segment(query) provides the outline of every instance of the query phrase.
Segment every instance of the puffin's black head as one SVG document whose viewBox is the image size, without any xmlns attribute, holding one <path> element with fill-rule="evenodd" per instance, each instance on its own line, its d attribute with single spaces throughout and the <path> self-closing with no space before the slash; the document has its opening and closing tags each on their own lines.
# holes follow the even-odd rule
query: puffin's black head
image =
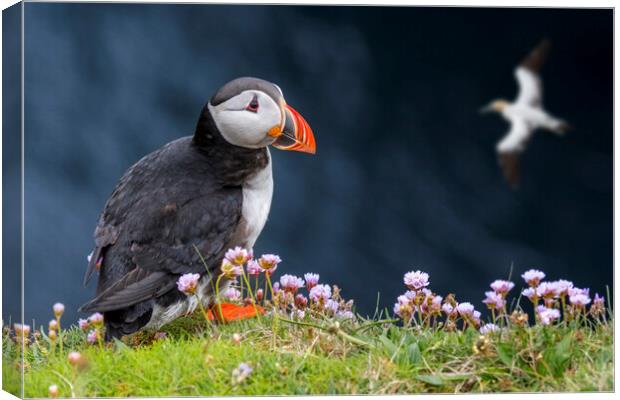
<svg viewBox="0 0 620 400">
<path fill-rule="evenodd" d="M 230 81 L 220 88 L 213 96 L 205 108 L 204 112 L 209 112 L 215 126 L 223 138 L 231 144 L 246 148 L 256 149 L 265 147 L 271 144 L 278 149 L 300 151 L 314 154 L 316 150 L 315 142 L 312 130 L 304 118 L 285 102 L 281 89 L 277 85 L 258 78 L 245 77 Z"/>
</svg>

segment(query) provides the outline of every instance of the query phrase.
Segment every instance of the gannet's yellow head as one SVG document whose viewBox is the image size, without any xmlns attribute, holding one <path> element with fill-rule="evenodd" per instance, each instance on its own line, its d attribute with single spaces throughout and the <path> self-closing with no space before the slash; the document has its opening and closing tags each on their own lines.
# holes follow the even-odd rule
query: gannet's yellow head
<svg viewBox="0 0 620 400">
<path fill-rule="evenodd" d="M 480 110 L 481 113 L 494 112 L 501 113 L 507 107 L 509 103 L 506 100 L 502 99 L 496 99 Z"/>
</svg>

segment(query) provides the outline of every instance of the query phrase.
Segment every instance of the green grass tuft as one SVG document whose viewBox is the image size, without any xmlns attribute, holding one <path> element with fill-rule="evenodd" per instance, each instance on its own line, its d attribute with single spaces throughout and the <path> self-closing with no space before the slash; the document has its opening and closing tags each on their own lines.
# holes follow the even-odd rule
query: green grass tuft
<svg viewBox="0 0 620 400">
<path fill-rule="evenodd" d="M 323 321 L 327 329 L 291 324 L 266 317 L 216 326 L 209 325 L 197 313 L 165 327 L 166 339 L 154 340 L 145 334 L 100 346 L 86 344 L 84 333 L 74 327 L 64 333 L 64 350 L 52 347 L 44 336 L 33 340 L 27 348 L 24 361 L 25 397 L 48 397 L 48 387 L 54 383 L 59 387 L 60 397 L 179 396 L 309 394 L 381 394 L 492 392 L 613 391 L 613 321 L 581 327 L 559 325 L 547 327 L 512 328 L 482 338 L 476 330 L 449 332 L 427 328 L 407 328 L 388 323 L 361 322 L 354 326 L 350 321 L 337 328 L 331 320 Z M 3 389 L 18 395 L 21 391 L 21 350 L 5 328 L 3 338 Z M 241 383 L 233 384 L 232 375 L 241 362 L 253 367 L 253 372 Z M 68 363 L 68 351 L 80 351 L 88 365 L 79 371 Z M 234 340 L 235 333 L 241 336 L 240 343 Z"/>
</svg>

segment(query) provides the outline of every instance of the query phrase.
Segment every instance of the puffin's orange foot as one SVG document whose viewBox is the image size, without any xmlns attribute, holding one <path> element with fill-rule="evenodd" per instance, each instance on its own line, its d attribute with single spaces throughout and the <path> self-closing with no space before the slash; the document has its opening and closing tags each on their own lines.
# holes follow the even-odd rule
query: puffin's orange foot
<svg viewBox="0 0 620 400">
<path fill-rule="evenodd" d="M 221 322 L 227 322 L 246 319 L 255 317 L 259 314 L 264 314 L 265 312 L 264 308 L 258 305 L 252 305 L 240 306 L 230 303 L 222 303 L 220 306 L 216 305 L 212 306 L 208 313 L 208 320 L 215 320 L 221 306 L 222 316 L 216 319 Z"/>
</svg>

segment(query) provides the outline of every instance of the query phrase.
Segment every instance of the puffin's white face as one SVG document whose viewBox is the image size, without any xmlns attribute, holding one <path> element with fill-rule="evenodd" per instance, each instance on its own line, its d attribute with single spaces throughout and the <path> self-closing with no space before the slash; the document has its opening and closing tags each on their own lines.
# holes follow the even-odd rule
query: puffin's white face
<svg viewBox="0 0 620 400">
<path fill-rule="evenodd" d="M 210 112 L 219 131 L 226 141 L 237 146 L 255 149 L 265 147 L 273 143 L 281 133 L 284 128 L 285 120 L 284 105 L 280 105 L 270 96 L 259 90 L 247 90 L 215 106 L 210 103 L 208 105 Z"/>
</svg>

